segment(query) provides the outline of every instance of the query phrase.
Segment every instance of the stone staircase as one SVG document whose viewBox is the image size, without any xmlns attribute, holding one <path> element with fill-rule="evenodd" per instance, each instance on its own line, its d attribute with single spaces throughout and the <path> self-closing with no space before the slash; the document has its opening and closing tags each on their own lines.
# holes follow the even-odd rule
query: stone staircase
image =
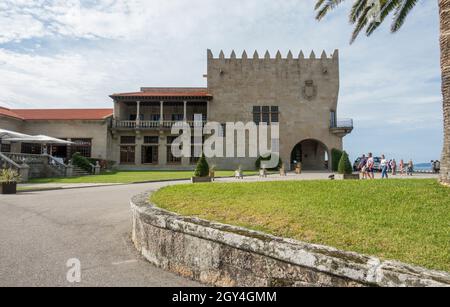
<svg viewBox="0 0 450 307">
<path fill-rule="evenodd" d="M 72 176 L 74 177 L 87 176 L 92 175 L 92 174 L 81 168 L 74 165 L 73 168 Z"/>
</svg>

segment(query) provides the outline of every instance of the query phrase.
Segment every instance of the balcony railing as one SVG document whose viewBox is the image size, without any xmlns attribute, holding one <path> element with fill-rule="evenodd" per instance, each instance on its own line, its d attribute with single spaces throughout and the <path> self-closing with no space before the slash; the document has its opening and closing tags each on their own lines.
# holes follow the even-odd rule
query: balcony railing
<svg viewBox="0 0 450 307">
<path fill-rule="evenodd" d="M 171 129 L 173 125 L 179 121 L 129 121 L 113 120 L 112 127 L 118 129 Z M 200 123 L 193 121 L 187 121 L 191 128 L 198 127 L 204 127 L 206 120 Z"/>
<path fill-rule="evenodd" d="M 330 127 L 333 129 L 333 128 L 340 129 L 353 129 L 354 125 L 353 124 L 353 119 L 339 119 L 336 121 L 331 123 Z"/>
</svg>

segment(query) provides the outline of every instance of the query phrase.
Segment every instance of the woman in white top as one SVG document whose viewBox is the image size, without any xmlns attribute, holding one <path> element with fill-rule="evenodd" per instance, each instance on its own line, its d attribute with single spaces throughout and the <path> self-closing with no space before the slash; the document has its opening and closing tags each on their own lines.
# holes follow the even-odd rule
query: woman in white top
<svg viewBox="0 0 450 307">
<path fill-rule="evenodd" d="M 384 155 L 382 155 L 380 164 L 380 168 L 382 173 L 382 179 L 384 179 L 384 178 L 388 179 L 388 162 Z"/>
</svg>

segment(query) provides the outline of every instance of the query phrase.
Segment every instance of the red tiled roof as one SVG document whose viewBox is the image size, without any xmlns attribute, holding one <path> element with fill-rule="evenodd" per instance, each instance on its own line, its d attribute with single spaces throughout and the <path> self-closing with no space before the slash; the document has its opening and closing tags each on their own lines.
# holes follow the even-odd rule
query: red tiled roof
<svg viewBox="0 0 450 307">
<path fill-rule="evenodd" d="M 101 120 L 110 116 L 113 114 L 113 109 L 8 109 L 0 107 L 0 115 L 3 115 L 25 120 Z"/>
<path fill-rule="evenodd" d="M 111 97 L 150 97 L 148 98 L 155 97 L 213 97 L 208 92 L 206 88 L 143 88 L 140 92 L 122 93 L 117 93 L 110 96 Z"/>
<path fill-rule="evenodd" d="M 23 120 L 25 118 L 23 118 L 11 110 L 3 107 L 0 107 L 0 116 L 5 116 L 9 117 Z"/>
</svg>

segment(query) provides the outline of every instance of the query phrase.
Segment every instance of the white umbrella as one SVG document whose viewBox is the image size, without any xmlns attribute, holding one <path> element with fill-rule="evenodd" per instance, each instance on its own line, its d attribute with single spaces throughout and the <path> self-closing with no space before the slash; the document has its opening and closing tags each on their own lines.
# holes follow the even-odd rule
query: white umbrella
<svg viewBox="0 0 450 307">
<path fill-rule="evenodd" d="M 29 135 L 20 133 L 4 129 L 0 129 L 0 139 L 18 138 L 32 137 Z"/>
<path fill-rule="evenodd" d="M 3 139 L 6 141 L 17 142 L 39 143 L 42 144 L 55 144 L 66 145 L 75 144 L 72 142 L 68 141 L 51 137 L 49 136 L 42 135 L 38 135 L 36 136 L 15 137 Z"/>
</svg>

